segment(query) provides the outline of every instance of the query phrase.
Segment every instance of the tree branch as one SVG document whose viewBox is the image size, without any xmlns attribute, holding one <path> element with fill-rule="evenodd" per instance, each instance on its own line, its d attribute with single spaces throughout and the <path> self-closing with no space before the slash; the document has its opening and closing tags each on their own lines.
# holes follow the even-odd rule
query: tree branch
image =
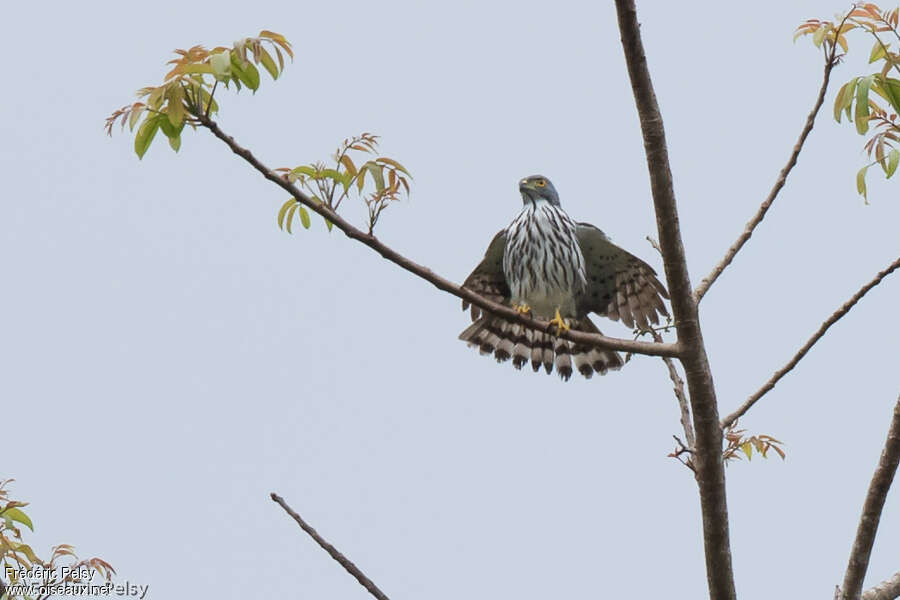
<svg viewBox="0 0 900 600">
<path fill-rule="evenodd" d="M 722 431 L 719 425 L 715 391 L 700 328 L 696 302 L 693 297 L 680 230 L 663 124 L 648 68 L 639 29 L 634 0 L 616 0 L 619 29 L 642 132 L 661 247 L 681 353 L 680 357 L 688 386 L 694 421 L 696 442 L 692 456 L 700 497 L 707 576 L 710 597 L 716 600 L 735 600 L 735 591 L 730 549 L 724 468 L 722 456 Z"/>
<path fill-rule="evenodd" d="M 232 151 L 250 164 L 266 178 L 285 190 L 306 207 L 327 219 L 350 238 L 360 242 L 378 252 L 381 256 L 413 274 L 431 283 L 436 287 L 509 321 L 522 324 L 532 329 L 547 331 L 552 326 L 546 321 L 538 320 L 517 312 L 512 308 L 491 301 L 436 274 L 429 269 L 410 260 L 386 245 L 373 235 L 362 231 L 350 224 L 325 204 L 315 202 L 301 190 L 265 166 L 248 150 L 237 144 L 234 139 L 223 132 L 215 122 L 201 114 L 194 114 L 197 121 L 230 147 Z M 589 346 L 653 356 L 678 356 L 680 351 L 678 344 L 662 344 L 621 339 L 573 330 L 561 332 L 558 337 Z"/>
<path fill-rule="evenodd" d="M 725 429 L 750 409 L 758 400 L 772 389 L 782 377 L 792 370 L 807 353 L 824 335 L 829 328 L 851 310 L 856 303 L 870 290 L 876 286 L 887 276 L 900 267 L 900 258 L 898 258 L 885 269 L 879 272 L 872 280 L 867 283 L 825 321 L 785 366 L 775 372 L 769 380 L 758 390 L 753 394 L 737 409 L 726 417 L 722 422 L 722 428 Z"/>
<path fill-rule="evenodd" d="M 761 222 L 777 196 L 785 184 L 789 174 L 797 162 L 799 155 L 808 136 L 813 128 L 817 114 L 823 104 L 829 83 L 831 72 L 836 64 L 835 55 L 837 44 L 833 44 L 826 58 L 822 84 L 813 107 L 808 116 L 804 127 L 785 166 L 781 170 L 777 179 L 766 198 L 760 206 L 757 212 L 745 226 L 744 230 L 708 276 L 701 280 L 694 293 L 695 301 L 699 303 L 710 287 L 732 261 L 743 246 L 750 238 L 754 230 Z"/>
<path fill-rule="evenodd" d="M 879 461 L 869 486 L 842 586 L 842 600 L 858 600 L 862 592 L 862 588 L 884 504 L 900 461 L 900 396 L 899 395 L 894 409 L 891 423 Z"/>
<path fill-rule="evenodd" d="M 680 409 L 680 422 L 683 428 L 687 445 L 687 449 L 692 451 L 695 444 L 694 434 L 688 399 L 685 394 L 684 387 L 684 382 L 678 372 L 673 360 L 668 357 L 661 357 L 668 370 L 669 376 L 673 384 L 673 390 Z M 656 342 L 661 343 L 662 338 L 657 331 L 651 330 L 651 334 Z"/>
<path fill-rule="evenodd" d="M 371 595 L 380 600 L 389 600 L 387 596 L 355 565 L 333 546 L 325 540 L 292 509 L 280 496 L 273 492 L 270 495 L 272 500 L 281 506 L 316 543 L 321 547 L 362 585 Z"/>
<path fill-rule="evenodd" d="M 862 600 L 894 600 L 900 596 L 900 572 L 896 572 L 890 579 L 884 581 L 864 592 L 861 597 Z"/>
</svg>

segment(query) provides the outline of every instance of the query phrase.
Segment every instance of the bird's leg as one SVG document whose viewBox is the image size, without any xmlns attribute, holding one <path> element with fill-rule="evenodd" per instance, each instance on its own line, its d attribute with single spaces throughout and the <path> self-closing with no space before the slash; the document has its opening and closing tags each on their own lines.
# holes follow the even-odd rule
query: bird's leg
<svg viewBox="0 0 900 600">
<path fill-rule="evenodd" d="M 532 309 L 528 305 L 524 303 L 520 305 L 516 304 L 513 305 L 514 310 L 518 313 L 526 315 L 530 313 Z"/>
<path fill-rule="evenodd" d="M 557 307 L 554 318 L 550 322 L 550 326 L 556 326 L 557 332 L 557 336 L 563 331 L 567 331 L 571 328 L 569 326 L 561 316 L 558 308 Z"/>
</svg>

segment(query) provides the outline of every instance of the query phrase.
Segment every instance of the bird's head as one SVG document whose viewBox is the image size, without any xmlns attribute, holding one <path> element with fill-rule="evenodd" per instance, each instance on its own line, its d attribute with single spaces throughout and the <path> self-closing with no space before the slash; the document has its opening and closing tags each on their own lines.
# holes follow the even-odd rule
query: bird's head
<svg viewBox="0 0 900 600">
<path fill-rule="evenodd" d="M 541 199 L 547 200 L 551 205 L 560 206 L 558 194 L 553 185 L 546 177 L 539 175 L 533 175 L 522 179 L 519 183 L 519 189 L 523 199 L 523 203 L 535 202 Z"/>
</svg>

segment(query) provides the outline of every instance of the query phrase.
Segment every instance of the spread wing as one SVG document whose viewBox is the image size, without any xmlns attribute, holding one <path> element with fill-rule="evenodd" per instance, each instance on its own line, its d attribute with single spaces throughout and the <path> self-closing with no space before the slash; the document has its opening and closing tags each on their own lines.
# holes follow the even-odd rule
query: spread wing
<svg viewBox="0 0 900 600">
<path fill-rule="evenodd" d="M 612 319 L 620 319 L 626 326 L 648 329 L 651 323 L 659 324 L 659 316 L 669 316 L 662 298 L 669 297 L 664 285 L 659 281 L 654 270 L 644 262 L 611 242 L 601 230 L 589 224 L 578 222 L 576 235 L 585 259 L 588 287 L 578 306 L 580 315 L 594 312 Z"/>
<path fill-rule="evenodd" d="M 503 272 L 502 264 L 506 243 L 506 229 L 497 233 L 492 240 L 483 259 L 461 285 L 493 301 L 500 303 L 507 303 L 510 297 L 510 290 Z M 473 305 L 471 309 L 472 321 L 476 321 L 481 315 L 481 309 Z M 469 309 L 469 302 L 462 301 L 463 310 Z"/>
</svg>

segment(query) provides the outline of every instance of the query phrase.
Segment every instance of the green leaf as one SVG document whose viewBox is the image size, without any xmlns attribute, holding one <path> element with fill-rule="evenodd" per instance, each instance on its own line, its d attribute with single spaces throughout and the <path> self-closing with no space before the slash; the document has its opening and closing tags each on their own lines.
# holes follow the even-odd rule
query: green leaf
<svg viewBox="0 0 900 600">
<path fill-rule="evenodd" d="M 328 168 L 321 171 L 319 173 L 320 178 L 329 178 L 334 180 L 338 182 L 343 182 L 343 174 L 336 170 Z"/>
<path fill-rule="evenodd" d="M 298 213 L 301 223 L 305 229 L 309 229 L 310 225 L 310 219 L 307 209 L 301 205 L 298 205 Z"/>
<path fill-rule="evenodd" d="M 858 77 L 855 77 L 843 85 L 839 90 L 835 97 L 833 115 L 834 113 L 834 118 L 839 124 L 841 121 L 841 115 L 842 113 L 852 101 Z"/>
<path fill-rule="evenodd" d="M 748 461 L 752 459 L 752 446 L 750 441 L 742 443 L 740 447 L 741 449 L 747 457 Z"/>
<path fill-rule="evenodd" d="M 880 76 L 876 78 L 873 88 L 881 96 L 890 103 L 895 112 L 900 113 L 900 80 Z"/>
<path fill-rule="evenodd" d="M 31 530 L 34 531 L 32 522 L 28 516 L 18 508 L 12 507 L 3 512 L 3 516 L 13 521 L 19 522 L 26 526 Z"/>
<path fill-rule="evenodd" d="M 186 113 L 184 105 L 184 89 L 179 85 L 173 85 L 167 93 L 168 102 L 166 108 L 166 112 L 169 122 L 173 127 L 177 127 L 183 123 Z"/>
<path fill-rule="evenodd" d="M 159 115 L 149 114 L 139 128 L 135 138 L 134 149 L 140 160 L 148 149 L 154 138 L 159 127 L 161 119 Z"/>
<path fill-rule="evenodd" d="M 170 146 L 176 153 L 179 151 L 181 144 L 181 139 L 180 135 L 175 137 L 168 137 L 168 142 Z"/>
<path fill-rule="evenodd" d="M 159 122 L 159 126 L 163 133 L 170 139 L 179 137 L 184 127 L 184 120 L 177 126 L 173 126 L 168 118 L 163 115 L 158 116 Z"/>
<path fill-rule="evenodd" d="M 885 45 L 877 38 L 870 53 L 869 60 L 869 64 L 870 64 L 882 58 L 886 55 L 885 49 Z"/>
<path fill-rule="evenodd" d="M 860 78 L 857 85 L 856 96 L 856 104 L 854 118 L 857 131 L 861 136 L 868 131 L 869 112 L 868 97 L 869 91 L 873 81 L 873 75 Z"/>
<path fill-rule="evenodd" d="M 242 62 L 242 59 L 236 55 L 236 52 L 231 51 L 231 62 L 232 74 L 242 83 L 254 92 L 258 89 L 260 81 L 259 73 L 255 66 L 249 62 Z"/>
<path fill-rule="evenodd" d="M 277 67 L 272 57 L 265 48 L 260 45 L 260 61 L 266 70 L 275 81 L 278 78 L 279 72 Z"/>
<path fill-rule="evenodd" d="M 292 197 L 282 205 L 279 210 L 277 216 L 277 221 L 279 228 L 284 229 L 284 218 L 287 211 L 290 207 L 296 204 L 296 200 Z"/>
<path fill-rule="evenodd" d="M 885 168 L 886 178 L 890 178 L 895 172 L 900 162 L 900 151 L 895 148 L 890 151 L 887 158 L 887 164 Z"/>
<path fill-rule="evenodd" d="M 815 33 L 813 36 L 813 42 L 817 48 L 821 46 L 824 40 L 827 30 L 826 25 L 823 23 Z"/>
<path fill-rule="evenodd" d="M 285 224 L 286 224 L 286 229 L 289 234 L 292 234 L 292 223 L 293 217 L 295 212 L 298 207 L 302 209 L 302 206 L 295 204 L 291 205 L 287 212 Z"/>
<path fill-rule="evenodd" d="M 323 219 L 325 222 L 327 229 L 329 232 L 331 231 L 333 226 L 332 222 L 328 219 L 324 217 L 323 218 Z"/>
<path fill-rule="evenodd" d="M 305 175 L 309 177 L 315 177 L 315 169 L 311 166 L 299 166 L 291 170 L 291 174 L 292 173 L 296 175 L 301 175 L 299 174 Z"/>
<path fill-rule="evenodd" d="M 867 165 L 858 171 L 856 178 L 857 191 L 867 202 L 867 191 L 865 179 L 867 170 L 872 165 Z"/>
</svg>

